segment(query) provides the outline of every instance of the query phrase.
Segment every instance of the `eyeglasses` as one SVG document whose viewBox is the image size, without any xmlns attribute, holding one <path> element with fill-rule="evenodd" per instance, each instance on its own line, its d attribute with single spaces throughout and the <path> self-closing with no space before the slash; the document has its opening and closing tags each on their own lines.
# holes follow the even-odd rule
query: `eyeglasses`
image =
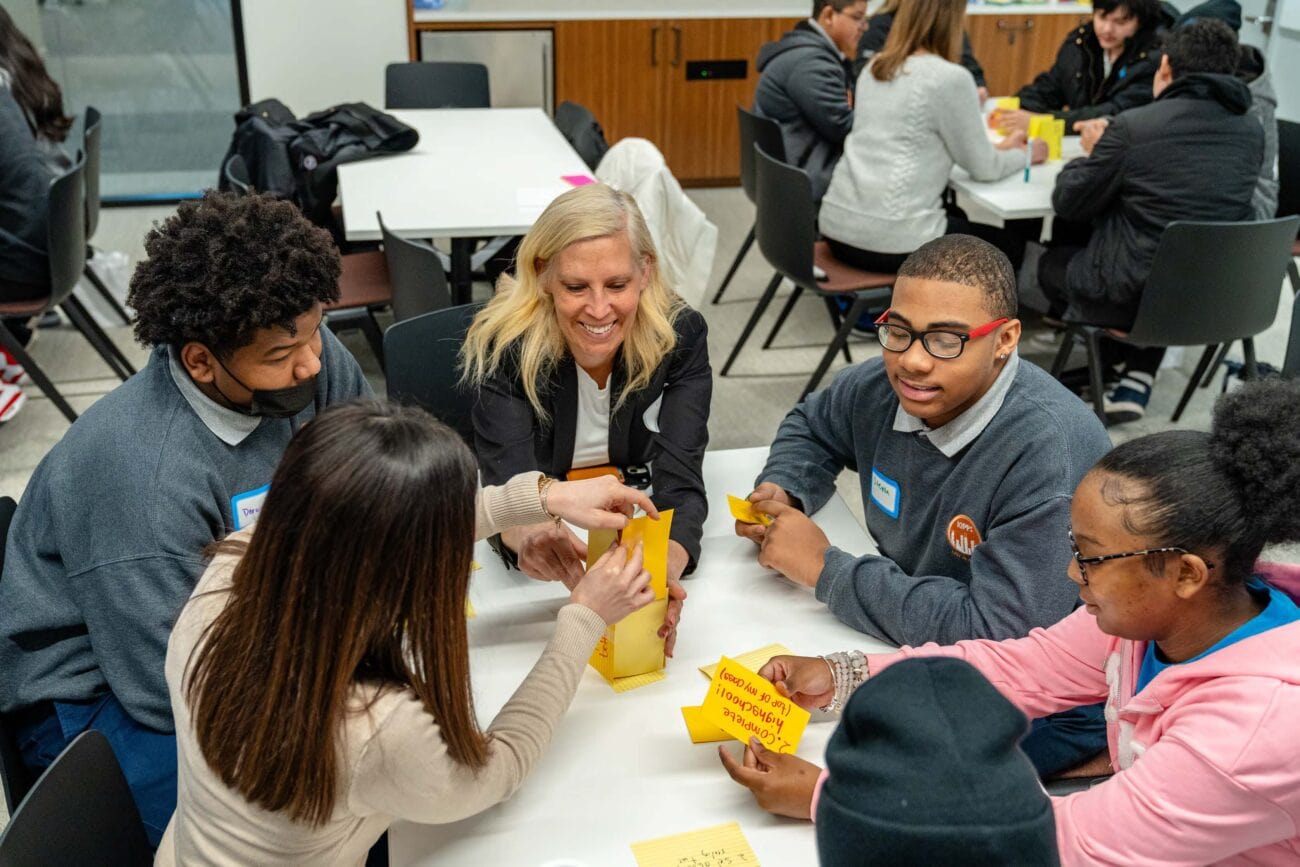
<svg viewBox="0 0 1300 867">
<path fill-rule="evenodd" d="M 869 20 L 865 12 L 861 15 L 845 12 L 839 13 L 853 20 L 858 28 L 864 30 L 869 28 Z"/>
<path fill-rule="evenodd" d="M 1009 321 L 1006 316 L 980 326 L 968 332 L 960 332 L 942 329 L 919 331 L 886 321 L 891 311 L 887 309 L 875 322 L 877 339 L 883 348 L 892 352 L 901 353 L 906 351 L 918 337 L 926 351 L 937 359 L 954 359 L 961 355 L 967 342 L 991 333 L 999 326 Z"/>
<path fill-rule="evenodd" d="M 1074 560 L 1078 564 L 1083 585 L 1088 585 L 1087 565 L 1094 565 L 1111 560 L 1156 554 L 1169 553 L 1187 554 L 1192 553 L 1181 547 L 1163 547 L 1129 552 L 1083 557 L 1078 548 L 1071 529 L 1068 534 Z M 1215 565 L 1206 563 L 1207 569 L 1213 569 Z"/>
</svg>

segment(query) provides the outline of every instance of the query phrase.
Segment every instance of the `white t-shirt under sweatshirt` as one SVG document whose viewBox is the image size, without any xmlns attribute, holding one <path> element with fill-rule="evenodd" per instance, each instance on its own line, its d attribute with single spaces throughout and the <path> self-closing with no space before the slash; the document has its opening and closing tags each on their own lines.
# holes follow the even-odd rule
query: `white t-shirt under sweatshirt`
<svg viewBox="0 0 1300 867">
<path fill-rule="evenodd" d="M 820 209 L 819 226 L 824 235 L 845 244 L 878 253 L 906 254 L 946 233 L 947 221 L 941 198 L 955 163 L 966 169 L 976 181 L 994 181 L 1024 169 L 1024 149 L 998 151 L 988 139 L 973 78 L 967 70 L 936 55 L 922 54 L 907 58 L 891 82 L 879 82 L 870 73 L 870 64 L 861 74 L 856 87 L 854 123 Z"/>
</svg>

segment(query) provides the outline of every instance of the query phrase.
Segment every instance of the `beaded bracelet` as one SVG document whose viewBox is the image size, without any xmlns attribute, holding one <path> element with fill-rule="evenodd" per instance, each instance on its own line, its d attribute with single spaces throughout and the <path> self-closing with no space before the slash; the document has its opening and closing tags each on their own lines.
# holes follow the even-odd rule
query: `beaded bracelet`
<svg viewBox="0 0 1300 867">
<path fill-rule="evenodd" d="M 838 712 L 842 710 L 853 691 L 868 679 L 869 675 L 865 655 L 860 651 L 839 652 L 821 657 L 827 664 L 831 671 L 834 688 L 834 694 L 830 702 L 819 709 L 829 712 Z"/>
</svg>

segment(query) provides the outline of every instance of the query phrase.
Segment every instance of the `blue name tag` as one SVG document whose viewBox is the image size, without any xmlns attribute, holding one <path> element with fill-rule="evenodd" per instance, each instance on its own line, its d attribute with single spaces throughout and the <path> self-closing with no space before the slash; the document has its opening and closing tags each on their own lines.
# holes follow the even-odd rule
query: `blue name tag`
<svg viewBox="0 0 1300 867">
<path fill-rule="evenodd" d="M 231 498 L 231 510 L 233 527 L 236 531 L 244 529 L 252 525 L 257 519 L 270 488 L 269 484 L 238 494 Z"/>
<path fill-rule="evenodd" d="M 901 494 L 899 484 L 880 473 L 874 466 L 871 471 L 870 488 L 870 497 L 872 502 L 889 517 L 897 519 L 899 513 Z"/>
</svg>

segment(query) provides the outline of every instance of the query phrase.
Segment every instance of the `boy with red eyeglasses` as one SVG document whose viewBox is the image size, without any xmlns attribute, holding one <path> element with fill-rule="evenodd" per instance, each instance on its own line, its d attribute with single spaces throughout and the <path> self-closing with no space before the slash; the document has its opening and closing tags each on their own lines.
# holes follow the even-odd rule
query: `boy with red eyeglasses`
<svg viewBox="0 0 1300 867">
<path fill-rule="evenodd" d="M 760 544 L 759 562 L 814 590 L 836 616 L 860 631 L 896 644 L 1018 637 L 1069 615 L 1078 594 L 1067 576 L 1070 495 L 1084 474 L 1111 446 L 1102 424 L 1077 398 L 1037 366 L 1020 361 L 1016 349 L 1020 337 L 1015 276 L 1005 255 L 985 241 L 966 235 L 947 235 L 921 246 L 900 268 L 890 308 L 878 323 L 882 357 L 846 368 L 830 385 L 797 405 L 782 423 L 750 500 L 776 519 L 768 526 L 737 523 L 736 532 Z M 810 517 L 831 497 L 839 472 L 847 468 L 859 472 L 866 522 L 881 554 L 859 556 L 832 546 Z M 1036 749 L 1033 734 L 1024 746 L 1044 777 L 1071 768 L 1105 748 L 1104 724 L 1097 711 L 1090 718 L 1062 721 Z"/>
</svg>

